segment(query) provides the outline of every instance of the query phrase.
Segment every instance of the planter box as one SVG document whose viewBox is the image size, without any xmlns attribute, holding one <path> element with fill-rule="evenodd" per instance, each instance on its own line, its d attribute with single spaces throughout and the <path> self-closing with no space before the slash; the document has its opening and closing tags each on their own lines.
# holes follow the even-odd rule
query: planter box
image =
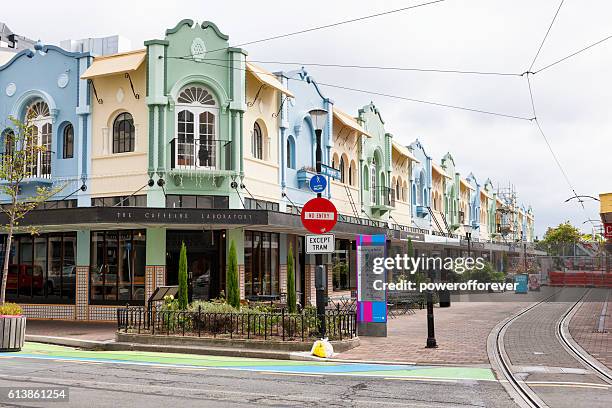
<svg viewBox="0 0 612 408">
<path fill-rule="evenodd" d="M 26 316 L 0 316 L 0 352 L 13 351 L 20 351 L 24 344 L 25 338 L 26 320 Z"/>
</svg>

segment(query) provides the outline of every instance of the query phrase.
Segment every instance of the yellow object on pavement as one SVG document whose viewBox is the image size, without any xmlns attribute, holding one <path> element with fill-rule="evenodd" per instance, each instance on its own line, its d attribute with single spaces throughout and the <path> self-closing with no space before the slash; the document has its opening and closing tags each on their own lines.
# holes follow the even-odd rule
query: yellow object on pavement
<svg viewBox="0 0 612 408">
<path fill-rule="evenodd" d="M 315 341 L 311 350 L 311 354 L 318 357 L 325 358 L 329 358 L 333 356 L 334 352 L 333 347 L 327 338 Z"/>
</svg>

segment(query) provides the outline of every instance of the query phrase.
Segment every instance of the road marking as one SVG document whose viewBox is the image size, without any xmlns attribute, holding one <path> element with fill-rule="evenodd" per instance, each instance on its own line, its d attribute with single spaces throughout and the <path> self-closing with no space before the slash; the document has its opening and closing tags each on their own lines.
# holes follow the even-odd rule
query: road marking
<svg viewBox="0 0 612 408">
<path fill-rule="evenodd" d="M 459 380 L 445 379 L 440 379 L 428 377 L 386 377 L 383 379 L 387 380 L 391 380 L 410 381 L 427 381 L 442 382 L 446 382 L 457 383 L 458 381 Z"/>
<path fill-rule="evenodd" d="M 317 377 L 323 377 L 323 375 L 319 374 L 309 374 L 303 373 L 283 372 L 262 371 L 257 371 L 258 373 L 265 374 L 279 375 L 288 376 L 296 376 Z"/>
<path fill-rule="evenodd" d="M 584 388 L 607 389 L 612 386 L 605 384 L 590 383 L 572 382 L 566 382 L 544 381 L 531 381 L 523 383 L 531 387 L 557 387 L 580 388 Z"/>
</svg>

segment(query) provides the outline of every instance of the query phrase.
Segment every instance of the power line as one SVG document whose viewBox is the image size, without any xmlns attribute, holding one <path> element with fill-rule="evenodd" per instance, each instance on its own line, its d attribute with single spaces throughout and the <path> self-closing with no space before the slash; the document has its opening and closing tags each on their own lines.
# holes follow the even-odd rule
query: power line
<svg viewBox="0 0 612 408">
<path fill-rule="evenodd" d="M 528 71 L 531 71 L 535 63 L 544 44 L 550 32 L 559 12 L 565 0 L 561 0 L 556 12 L 549 26 L 543 39 L 533 60 L 530 66 Z"/>
<path fill-rule="evenodd" d="M 431 101 L 422 100 L 389 94 L 373 91 L 325 83 L 316 81 L 318 85 L 357 92 L 386 97 L 408 101 L 453 109 L 461 110 L 484 114 L 529 121 L 533 120 L 535 118 L 531 118 L 483 110 L 447 104 Z"/>
<path fill-rule="evenodd" d="M 225 47 L 208 51 L 206 52 L 210 53 L 227 49 L 233 47 L 241 47 L 247 45 L 255 44 L 288 37 L 302 34 L 319 30 L 325 29 L 356 22 L 405 11 L 446 1 L 447 0 L 436 0 L 400 8 L 377 13 L 351 19 L 344 20 L 337 22 L 308 28 L 293 32 L 273 36 L 237 44 L 230 47 Z"/>
<path fill-rule="evenodd" d="M 333 84 L 316 81 L 317 85 L 346 90 L 373 95 L 382 96 L 395 99 L 441 107 L 478 113 L 502 117 L 530 121 L 534 119 L 534 118 L 513 115 L 483 110 L 479 109 L 447 104 L 443 103 L 412 98 L 373 91 Z M 246 71 L 246 68 L 234 67 L 222 64 L 217 64 L 205 61 L 200 61 L 192 60 L 192 61 L 205 64 L 233 69 Z M 258 73 L 272 76 L 276 79 L 276 75 L 271 73 L 258 71 Z M 307 82 L 304 79 L 290 78 L 292 80 Z"/>
<path fill-rule="evenodd" d="M 249 59 L 250 62 L 269 64 L 307 66 L 360 69 L 373 70 L 406 71 L 421 72 L 444 73 L 458 74 L 477 75 L 506 76 L 522 77 L 522 74 L 518 73 L 505 72 L 485 71 L 461 70 L 426 68 L 406 67 L 384 66 L 369 65 L 349 64 L 316 63 L 312 62 L 300 62 L 280 61 L 276 60 L 272 61 L 268 60 L 255 60 Z M 222 61 L 227 61 L 227 59 L 217 58 L 207 58 L 207 60 Z M 177 58 L 184 59 L 183 57 L 167 57 L 170 58 Z"/>
<path fill-rule="evenodd" d="M 567 56 L 556 61 L 541 68 L 534 72 L 532 73 L 536 74 L 545 70 L 564 61 L 581 53 L 612 38 L 612 35 L 610 35 L 575 52 Z"/>
<path fill-rule="evenodd" d="M 561 8 L 565 0 L 561 0 L 558 7 L 548 28 L 544 37 L 541 42 L 537 52 L 528 70 L 524 73 L 528 86 L 529 93 L 534 120 L 539 132 L 544 140 L 546 145 L 559 169 L 561 172 L 570 189 L 578 200 L 587 219 L 589 219 L 586 209 L 582 200 L 578 197 L 577 193 L 566 172 L 559 160 L 543 130 L 537 116 L 533 92 L 531 84 L 530 75 L 535 74 L 532 69 L 555 22 Z"/>
<path fill-rule="evenodd" d="M 528 73 L 526 76 L 528 84 L 530 98 L 533 111 L 534 115 L 534 122 L 535 122 L 539 132 L 544 140 L 546 145 L 563 176 L 570 189 L 573 194 L 578 200 L 587 219 L 589 219 L 583 200 L 579 199 L 577 193 L 566 172 L 554 151 L 546 135 L 543 130 L 539 121 L 537 117 L 533 93 Z"/>
</svg>

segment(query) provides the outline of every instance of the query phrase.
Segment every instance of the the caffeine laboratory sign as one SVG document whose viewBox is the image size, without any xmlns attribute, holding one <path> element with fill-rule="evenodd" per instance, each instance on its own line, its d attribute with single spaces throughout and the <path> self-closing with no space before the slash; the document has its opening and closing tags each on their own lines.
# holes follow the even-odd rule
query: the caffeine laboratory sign
<svg viewBox="0 0 612 408">
<path fill-rule="evenodd" d="M 32 211 L 21 225 L 87 225 L 101 223 L 134 223 L 146 225 L 151 224 L 182 225 L 188 224 L 199 225 L 206 224 L 227 225 L 268 225 L 268 212 L 263 210 L 215 209 L 174 209 L 152 208 L 127 208 L 105 207 L 80 207 L 82 208 L 56 209 L 41 211 Z"/>
</svg>

